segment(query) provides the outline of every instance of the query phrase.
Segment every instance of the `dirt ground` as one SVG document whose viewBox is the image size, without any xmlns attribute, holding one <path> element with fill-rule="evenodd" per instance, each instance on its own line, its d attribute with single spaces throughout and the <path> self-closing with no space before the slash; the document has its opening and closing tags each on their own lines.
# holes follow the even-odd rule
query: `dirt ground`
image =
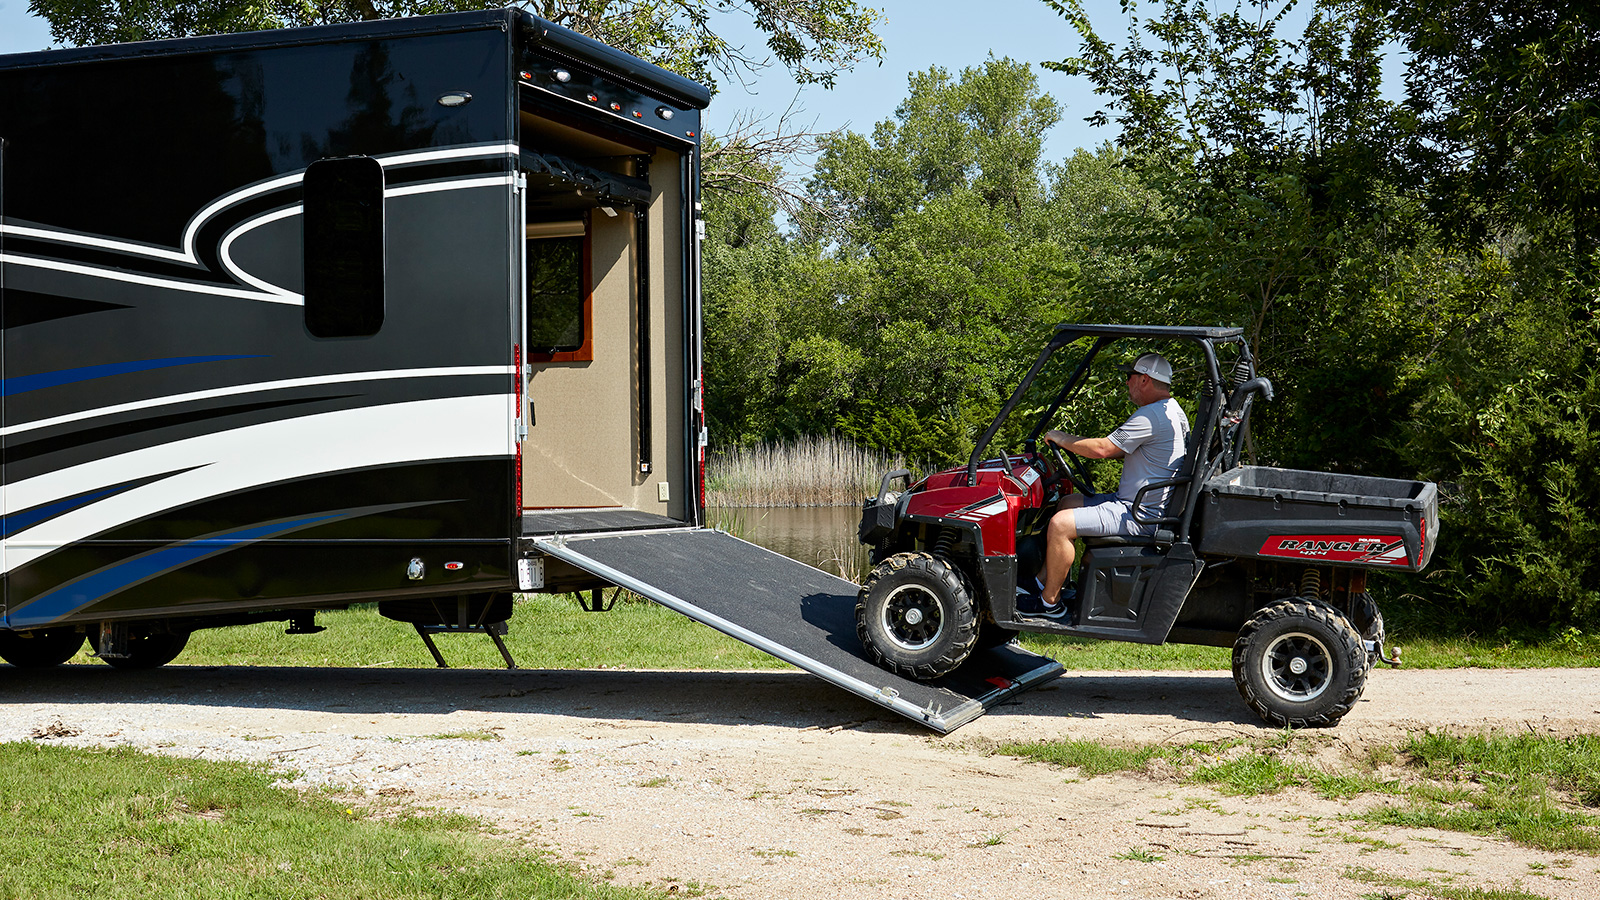
<svg viewBox="0 0 1600 900">
<path fill-rule="evenodd" d="M 650 884 L 679 894 L 753 898 L 1227 898 L 1428 896 L 1393 879 L 1522 890 L 1549 898 L 1600 898 L 1600 857 L 1543 853 L 1460 833 L 1369 827 L 1340 817 L 1381 799 L 1334 803 L 1300 792 L 1232 799 L 1164 774 L 1074 779 L 1073 773 L 985 752 L 996 741 L 1042 738 L 1177 744 L 1229 736 L 1271 738 L 1241 703 L 1228 673 L 1074 672 L 942 738 L 799 672 L 726 673 L 169 667 L 144 674 L 83 665 L 44 672 L 0 671 L 0 739 L 134 747 L 176 755 L 272 762 L 290 772 L 290 784 L 336 784 L 370 795 L 459 809 L 498 825 L 506 834 L 619 883 Z M 1495 728 L 1566 734 L 1600 729 L 1600 670 L 1379 670 L 1357 709 L 1338 727 L 1313 733 L 1329 759 L 1428 728 L 1477 731 Z"/>
</svg>

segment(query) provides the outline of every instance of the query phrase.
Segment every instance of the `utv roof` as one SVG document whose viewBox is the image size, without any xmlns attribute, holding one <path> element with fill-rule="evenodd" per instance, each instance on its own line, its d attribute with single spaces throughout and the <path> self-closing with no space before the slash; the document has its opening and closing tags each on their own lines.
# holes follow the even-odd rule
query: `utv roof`
<svg viewBox="0 0 1600 900">
<path fill-rule="evenodd" d="M 1244 329 L 1236 327 L 1131 325 L 1062 323 L 1056 326 L 1056 335 L 1058 339 L 1071 335 L 1071 339 L 1089 335 L 1141 337 L 1163 339 L 1201 339 L 1220 340 L 1240 337 Z"/>
<path fill-rule="evenodd" d="M 118 59 L 143 58 L 187 53 L 244 50 L 355 40 L 470 31 L 488 28 L 517 29 L 518 37 L 545 52 L 622 77 L 645 91 L 701 110 L 710 103 L 710 91 L 698 83 L 527 12 L 510 8 L 299 28 L 266 30 L 233 34 L 128 43 L 0 55 L 0 70 Z"/>
</svg>

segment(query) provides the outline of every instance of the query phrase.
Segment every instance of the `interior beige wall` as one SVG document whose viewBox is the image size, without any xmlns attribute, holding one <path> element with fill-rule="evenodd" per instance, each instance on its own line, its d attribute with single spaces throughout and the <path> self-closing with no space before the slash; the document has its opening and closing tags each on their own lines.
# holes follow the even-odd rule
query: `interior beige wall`
<svg viewBox="0 0 1600 900">
<path fill-rule="evenodd" d="M 534 405 L 534 421 L 523 449 L 524 506 L 528 508 L 625 507 L 682 518 L 684 491 L 695 488 L 683 482 L 685 387 L 682 353 L 681 250 L 678 155 L 659 150 L 651 164 L 652 201 L 648 211 L 650 295 L 653 471 L 648 476 L 638 473 L 637 320 L 635 293 L 638 278 L 632 243 L 634 228 L 630 214 L 622 211 L 614 218 L 597 211 L 592 217 L 593 361 L 533 364 L 528 394 Z M 669 483 L 669 500 L 661 502 L 658 485 Z"/>
</svg>

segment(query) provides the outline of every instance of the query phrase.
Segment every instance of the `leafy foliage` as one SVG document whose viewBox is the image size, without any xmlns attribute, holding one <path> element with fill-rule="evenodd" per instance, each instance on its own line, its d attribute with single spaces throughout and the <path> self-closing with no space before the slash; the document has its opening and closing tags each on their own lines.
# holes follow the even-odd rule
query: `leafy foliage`
<svg viewBox="0 0 1600 900">
<path fill-rule="evenodd" d="M 767 65 L 711 28 L 713 12 L 739 10 L 767 37 L 767 47 L 800 83 L 832 85 L 835 74 L 864 58 L 882 59 L 883 44 L 874 31 L 880 14 L 851 0 L 646 0 L 525 0 L 516 4 L 540 16 L 714 87 L 717 75 L 739 78 Z M 115 43 L 497 8 L 508 4 L 491 0 L 255 0 L 240 3 L 211 0 L 130 0 L 109 4 L 95 0 L 31 0 L 29 10 L 50 22 L 53 40 L 75 45 Z"/>
<path fill-rule="evenodd" d="M 748 198 L 711 197 L 707 212 L 712 240 L 705 262 L 713 426 L 720 440 L 732 442 L 832 431 L 914 458 L 953 460 L 964 456 L 1049 330 L 1071 310 L 1070 271 L 1061 245 L 1049 237 L 1050 173 L 1042 162 L 1042 133 L 1060 117 L 1054 101 L 1038 92 L 1036 76 L 1024 65 L 1001 59 L 953 76 L 939 68 L 912 75 L 908 100 L 868 138 L 853 132 L 826 138 L 809 189 L 812 202 L 790 236 L 757 224 L 764 212 Z"/>
<path fill-rule="evenodd" d="M 1595 157 L 1600 138 L 1600 11 L 1593 4 L 1496 0 L 1386 0 L 1382 4 L 1412 57 L 1406 79 L 1409 105 L 1419 122 L 1410 143 L 1416 178 L 1429 180 L 1434 210 L 1455 227 L 1463 240 L 1479 243 L 1504 230 L 1534 229 L 1570 246 L 1572 265 L 1594 272 L 1590 258 L 1600 240 L 1600 168 Z"/>
</svg>

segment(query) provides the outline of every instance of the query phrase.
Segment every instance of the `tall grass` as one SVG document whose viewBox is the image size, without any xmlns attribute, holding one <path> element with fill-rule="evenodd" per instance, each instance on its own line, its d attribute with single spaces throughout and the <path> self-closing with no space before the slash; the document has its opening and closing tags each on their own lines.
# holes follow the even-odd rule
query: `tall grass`
<svg viewBox="0 0 1600 900">
<path fill-rule="evenodd" d="M 707 503 L 714 507 L 781 507 L 858 506 L 867 495 L 875 494 L 885 471 L 906 467 L 903 458 L 860 446 L 838 436 L 822 436 L 746 447 L 734 447 L 714 452 L 707 464 Z"/>
</svg>

